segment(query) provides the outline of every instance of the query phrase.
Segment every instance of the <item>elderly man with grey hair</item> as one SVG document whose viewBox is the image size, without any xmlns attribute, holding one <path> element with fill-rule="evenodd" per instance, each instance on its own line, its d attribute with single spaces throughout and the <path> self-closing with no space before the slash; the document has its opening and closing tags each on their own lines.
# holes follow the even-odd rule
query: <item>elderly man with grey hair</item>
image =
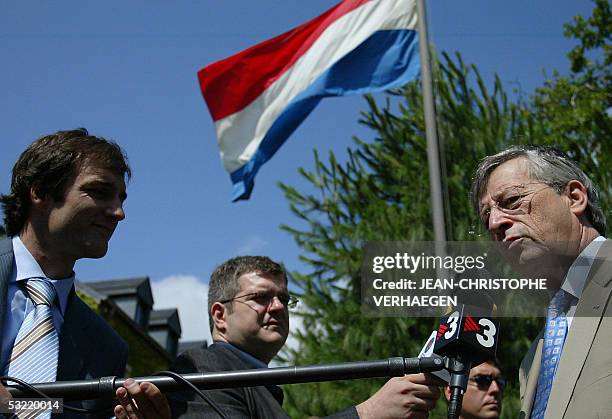
<svg viewBox="0 0 612 419">
<path fill-rule="evenodd" d="M 612 313 L 612 241 L 604 239 L 606 220 L 600 205 L 597 190 L 589 178 L 567 155 L 552 147 L 514 147 L 482 160 L 476 172 L 472 190 L 473 203 L 492 239 L 501 246 L 504 256 L 517 271 L 547 279 L 551 296 L 545 328 L 533 342 L 521 365 L 520 372 L 522 418 L 594 418 L 611 417 L 612 407 L 612 321 L 610 317 Z"/>
</svg>

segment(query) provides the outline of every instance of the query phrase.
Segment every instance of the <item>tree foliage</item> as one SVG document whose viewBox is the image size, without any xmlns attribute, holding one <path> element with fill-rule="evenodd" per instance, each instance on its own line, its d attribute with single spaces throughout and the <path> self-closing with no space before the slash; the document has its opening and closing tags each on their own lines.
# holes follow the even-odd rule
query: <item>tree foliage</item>
<svg viewBox="0 0 612 419">
<path fill-rule="evenodd" d="M 301 259 L 310 268 L 308 272 L 293 272 L 291 280 L 300 289 L 302 329 L 296 337 L 300 347 L 283 353 L 286 360 L 299 365 L 416 355 L 438 319 L 390 318 L 365 317 L 360 310 L 360 273 L 363 243 L 376 240 L 433 240 L 421 90 L 419 83 L 410 83 L 401 89 L 389 92 L 383 105 L 366 95 L 368 110 L 361 113 L 360 122 L 371 129 L 375 136 L 370 142 L 357 138 L 341 159 L 331 152 L 325 159 L 314 151 L 314 170 L 299 169 L 312 187 L 310 192 L 302 192 L 286 184 L 280 183 L 292 211 L 300 221 L 300 227 L 283 225 L 303 251 Z M 610 81 L 609 66 L 610 11 L 606 2 L 597 0 L 592 18 L 577 18 L 565 30 L 581 43 L 569 54 L 573 70 L 567 78 L 556 74 L 526 101 L 511 101 L 497 76 L 490 87 L 485 84 L 476 67 L 463 62 L 459 54 L 451 57 L 443 53 L 439 64 L 435 65 L 436 104 L 449 212 L 447 234 L 450 240 L 480 240 L 477 224 L 468 196 L 472 172 L 481 158 L 516 143 L 556 144 L 571 154 L 601 187 L 604 208 L 610 208 Z M 285 407 L 293 417 L 330 414 L 366 399 L 380 387 L 382 380 L 357 380 L 287 386 Z M 504 417 L 515 417 L 518 410 L 518 365 L 531 340 L 541 328 L 542 319 L 503 319 L 501 346 L 497 352 L 511 384 L 505 394 Z M 604 51 L 602 61 L 586 58 L 597 47 Z M 432 417 L 445 417 L 443 403 L 439 404 Z"/>
<path fill-rule="evenodd" d="M 333 153 L 324 162 L 315 151 L 315 171 L 301 170 L 302 175 L 315 187 L 316 193 L 304 194 L 287 185 L 282 185 L 293 212 L 308 225 L 305 229 L 283 226 L 309 255 L 302 258 L 313 269 L 308 274 L 294 273 L 292 280 L 302 291 L 300 296 L 306 308 L 301 313 L 305 327 L 298 337 L 300 348 L 288 354 L 291 361 L 300 364 L 385 358 L 391 356 L 415 356 L 434 326 L 435 319 L 393 318 L 369 318 L 362 315 L 360 308 L 360 271 L 363 243 L 372 240 L 433 240 L 421 90 L 418 83 L 411 83 L 399 91 L 391 92 L 384 106 L 380 106 L 370 97 L 366 97 L 369 109 L 361 115 L 361 122 L 377 133 L 372 143 L 355 138 L 355 147 L 347 150 L 347 160 L 341 163 Z M 443 62 L 437 70 L 439 133 L 443 139 L 452 224 L 449 235 L 456 240 L 475 239 L 475 219 L 468 200 L 471 170 L 482 156 L 493 152 L 528 130 L 519 108 L 510 103 L 498 77 L 489 91 L 475 67 L 466 65 L 458 54 L 454 59 L 443 54 Z M 287 392 L 288 407 L 292 415 L 308 414 L 328 414 L 368 397 L 383 383 L 379 380 L 361 380 L 352 382 L 314 384 L 290 387 Z M 514 341 L 524 351 L 530 341 L 526 336 Z"/>
<path fill-rule="evenodd" d="M 582 168 L 593 177 L 602 192 L 602 200 L 605 208 L 611 208 L 610 199 L 612 192 L 612 113 L 612 14 L 607 0 L 596 0 L 592 16 L 586 19 L 580 16 L 574 17 L 573 22 L 565 25 L 565 35 L 578 41 L 578 45 L 568 53 L 572 70 L 568 76 L 563 77 L 556 73 L 537 90 L 526 108 L 533 116 L 535 133 L 543 144 L 558 144 L 579 162 Z"/>
</svg>

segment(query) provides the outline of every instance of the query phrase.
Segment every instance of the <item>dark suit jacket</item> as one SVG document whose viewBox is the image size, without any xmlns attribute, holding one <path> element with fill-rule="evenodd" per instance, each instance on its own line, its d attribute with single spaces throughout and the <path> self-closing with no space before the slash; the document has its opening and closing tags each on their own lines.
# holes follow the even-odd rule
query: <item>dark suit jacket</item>
<svg viewBox="0 0 612 419">
<path fill-rule="evenodd" d="M 602 245 L 591 268 L 581 297 L 578 303 L 571 327 L 566 337 L 548 402 L 545 419 L 602 418 L 612 418 L 612 240 L 606 240 Z M 533 407 L 540 367 L 543 342 L 543 330 L 534 341 L 523 361 L 519 373 L 519 379 L 521 386 L 521 407 L 520 418 L 528 418 Z"/>
<path fill-rule="evenodd" d="M 233 388 L 218 390 L 205 390 L 204 392 L 220 409 L 224 414 L 233 419 L 249 418 L 254 419 L 288 418 L 273 390 L 263 386 L 256 387 Z M 252 369 L 253 367 L 230 349 L 219 345 L 213 345 L 209 348 L 190 350 L 180 355 L 169 369 L 182 374 L 200 372 L 213 372 Z M 172 411 L 172 418 L 219 418 L 212 408 L 195 394 L 185 392 L 168 395 Z M 358 414 L 353 406 L 329 418 L 337 419 L 358 419 Z"/>
<path fill-rule="evenodd" d="M 105 321 L 88 307 L 76 294 L 73 289 L 69 297 L 59 342 L 59 351 L 57 381 L 88 379 L 106 376 L 116 376 L 123 377 L 127 361 L 127 344 Z M 14 257 L 11 239 L 0 240 L 0 339 L 4 337 L 3 332 L 5 317 L 8 282 L 11 277 L 14 264 Z M 84 407 L 88 409 L 114 405 L 110 399 L 106 401 L 87 401 L 71 403 L 77 407 Z M 69 418 L 97 417 L 66 412 L 60 417 Z M 112 410 L 105 414 L 98 417 L 106 417 L 112 416 Z"/>
</svg>

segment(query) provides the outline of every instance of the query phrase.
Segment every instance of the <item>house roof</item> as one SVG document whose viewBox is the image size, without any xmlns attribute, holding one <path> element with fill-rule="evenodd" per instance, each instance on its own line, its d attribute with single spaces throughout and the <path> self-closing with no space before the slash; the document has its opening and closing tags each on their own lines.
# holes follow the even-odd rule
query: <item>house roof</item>
<svg viewBox="0 0 612 419">
<path fill-rule="evenodd" d="M 178 311 L 175 307 L 171 309 L 152 310 L 150 314 L 149 323 L 149 328 L 152 329 L 167 326 L 180 337 L 182 331 Z"/>
<path fill-rule="evenodd" d="M 111 298 L 134 295 L 138 295 L 143 302 L 151 307 L 153 306 L 153 298 L 149 276 L 141 277 L 119 279 L 87 282 L 86 284 L 97 292 Z"/>
</svg>

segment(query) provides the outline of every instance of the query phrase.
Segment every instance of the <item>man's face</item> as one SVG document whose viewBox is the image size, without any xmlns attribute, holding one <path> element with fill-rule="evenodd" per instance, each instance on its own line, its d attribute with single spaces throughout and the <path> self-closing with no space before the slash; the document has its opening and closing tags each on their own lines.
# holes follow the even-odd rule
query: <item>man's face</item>
<svg viewBox="0 0 612 419">
<path fill-rule="evenodd" d="M 273 275 L 253 273 L 249 273 L 239 277 L 240 289 L 233 301 L 226 304 L 233 304 L 225 312 L 226 329 L 225 336 L 229 342 L 243 349 L 264 362 L 269 362 L 283 346 L 289 333 L 289 318 L 288 307 L 280 301 L 287 301 L 289 297 L 286 280 L 283 275 Z"/>
<path fill-rule="evenodd" d="M 466 419 L 481 419 L 498 418 L 501 413 L 503 389 L 497 381 L 501 378 L 501 372 L 497 367 L 489 363 L 483 363 L 471 369 L 470 376 L 466 392 L 463 399 L 461 418 Z"/>
<path fill-rule="evenodd" d="M 570 242 L 579 239 L 580 223 L 570 210 L 570 202 L 566 194 L 560 194 L 545 184 L 529 178 L 528 171 L 528 163 L 526 158 L 516 158 L 502 164 L 491 173 L 486 189 L 480 199 L 480 214 L 481 220 L 493 239 L 500 243 L 507 259 L 513 266 L 521 271 L 530 271 L 543 263 L 552 254 L 568 254 Z"/>
<path fill-rule="evenodd" d="M 57 257 L 63 258 L 74 261 L 81 258 L 100 258 L 106 254 L 109 241 L 119 221 L 125 218 L 123 203 L 126 198 L 126 187 L 124 179 L 121 175 L 110 170 L 91 165 L 84 165 L 73 180 L 68 182 L 63 200 L 57 202 L 50 196 L 43 199 L 42 209 L 45 213 L 47 227 L 44 234 L 40 237 L 42 248 L 47 249 Z"/>
</svg>

